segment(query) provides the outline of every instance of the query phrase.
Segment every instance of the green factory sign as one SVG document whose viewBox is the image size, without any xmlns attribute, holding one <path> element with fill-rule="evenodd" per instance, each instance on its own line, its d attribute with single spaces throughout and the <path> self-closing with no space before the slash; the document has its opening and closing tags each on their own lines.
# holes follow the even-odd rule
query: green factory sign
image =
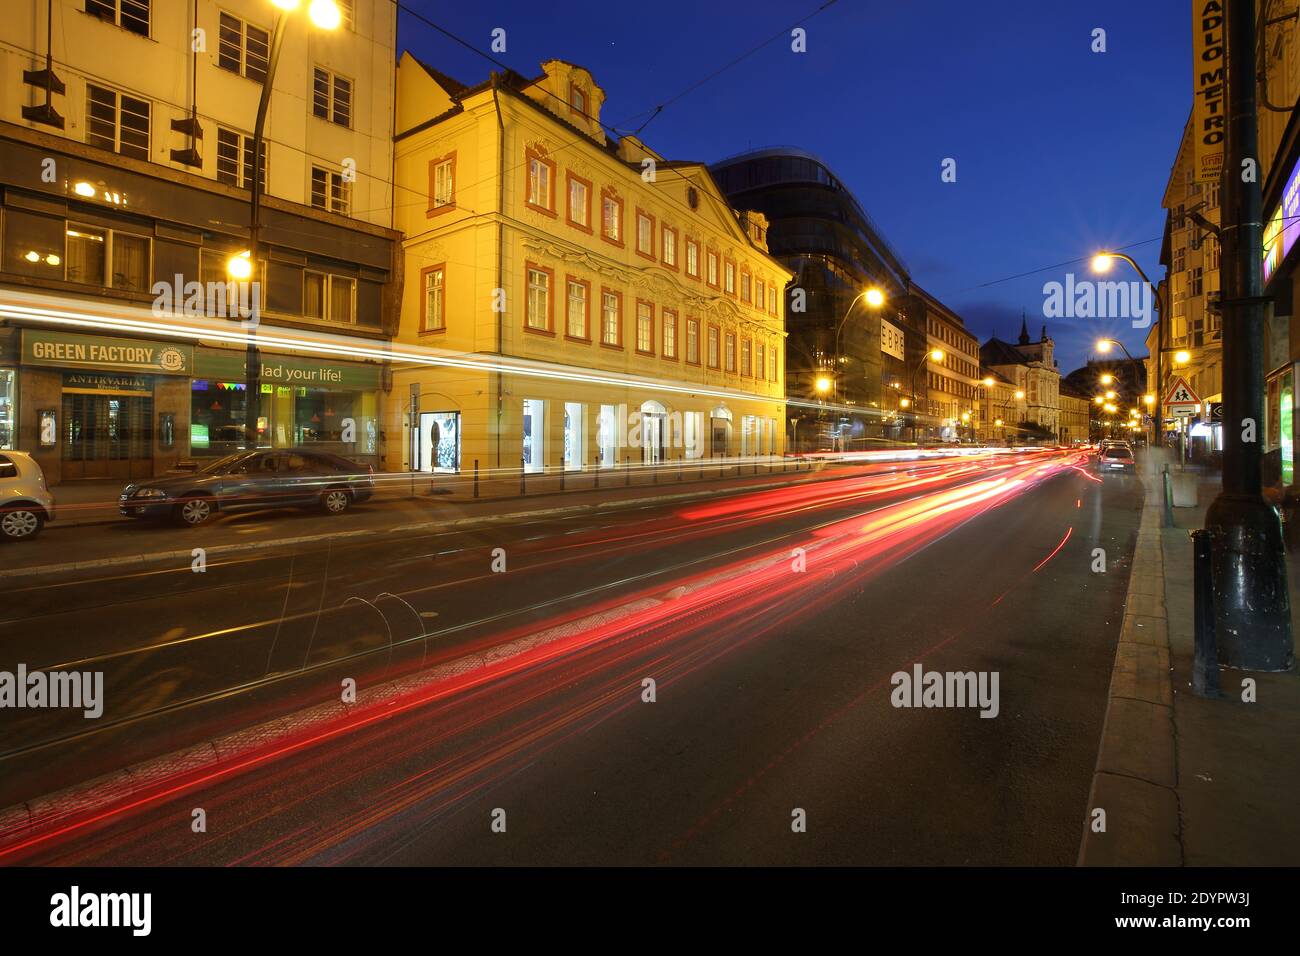
<svg viewBox="0 0 1300 956">
<path fill-rule="evenodd" d="M 52 330 L 24 329 L 22 336 L 22 364 L 118 372 L 135 372 L 188 375 L 194 366 L 194 349 L 191 345 L 136 339 L 90 335 Z"/>
</svg>

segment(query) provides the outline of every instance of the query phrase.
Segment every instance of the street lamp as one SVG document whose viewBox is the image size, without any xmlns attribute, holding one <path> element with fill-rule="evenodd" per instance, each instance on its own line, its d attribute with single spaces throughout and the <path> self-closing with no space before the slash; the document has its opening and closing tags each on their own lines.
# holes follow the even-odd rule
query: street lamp
<svg viewBox="0 0 1300 956">
<path fill-rule="evenodd" d="M 837 376 L 842 360 L 840 349 L 840 337 L 844 326 L 857 303 L 860 299 L 865 301 L 871 308 L 878 308 L 884 304 L 885 300 L 884 294 L 878 287 L 872 286 L 859 293 L 850 303 L 843 317 L 837 325 L 835 339 L 835 357 Z"/>
<path fill-rule="evenodd" d="M 248 250 L 233 257 L 227 263 L 228 276 L 239 281 L 247 281 L 252 278 L 259 262 L 262 194 L 262 150 L 267 114 L 288 18 L 300 6 L 300 0 L 269 0 L 280 11 L 276 16 L 271 40 L 266 72 L 263 76 L 251 147 L 250 222 Z M 258 447 L 258 424 L 260 416 L 260 362 L 256 341 L 256 321 L 247 324 L 245 423 L 245 446 L 252 451 Z M 334 0 L 311 0 L 307 14 L 313 24 L 324 30 L 335 30 L 341 22 L 341 13 Z M 255 315 L 260 315 L 261 300 L 260 285 L 255 282 L 250 291 Z"/>
</svg>

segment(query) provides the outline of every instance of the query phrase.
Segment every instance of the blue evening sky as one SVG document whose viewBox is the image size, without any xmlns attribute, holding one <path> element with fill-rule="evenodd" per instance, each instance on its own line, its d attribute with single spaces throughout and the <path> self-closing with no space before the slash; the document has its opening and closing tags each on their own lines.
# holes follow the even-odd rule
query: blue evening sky
<svg viewBox="0 0 1300 956">
<path fill-rule="evenodd" d="M 1043 283 L 1086 274 L 1086 261 L 1005 282 L 1001 279 L 1075 259 L 1101 246 L 1139 244 L 1128 250 L 1157 282 L 1162 193 L 1191 103 L 1190 4 L 1182 0 L 839 0 L 806 23 L 808 52 L 792 54 L 787 34 L 668 106 L 642 133 L 649 146 L 670 158 L 710 161 L 752 148 L 777 144 L 798 146 L 822 157 L 850 188 L 922 285 L 958 312 L 982 341 L 992 334 L 1014 340 L 1024 309 L 1035 339 L 1043 322 Z M 494 27 L 507 30 L 507 51 L 496 57 L 528 77 L 551 56 L 588 67 L 608 96 L 601 120 L 621 130 L 635 129 L 661 104 L 818 8 L 818 0 L 721 0 L 671 5 L 612 0 L 564 0 L 543 4 L 501 0 L 478 4 L 402 1 L 487 52 Z M 494 66 L 405 13 L 400 13 L 399 45 L 465 83 L 479 83 Z M 1048 322 L 1063 373 L 1083 364 L 1098 334 L 1118 335 L 1136 355 L 1144 351 L 1143 334 L 1122 320 L 1058 319 Z M 941 183 L 940 163 L 949 156 L 957 161 L 957 182 Z M 1105 29 L 1107 53 L 1092 53 L 1092 30 Z"/>
</svg>

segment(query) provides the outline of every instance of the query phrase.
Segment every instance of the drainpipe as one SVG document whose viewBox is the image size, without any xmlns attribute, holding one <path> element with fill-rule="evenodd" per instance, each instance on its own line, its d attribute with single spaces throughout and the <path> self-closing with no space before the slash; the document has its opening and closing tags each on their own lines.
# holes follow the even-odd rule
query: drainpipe
<svg viewBox="0 0 1300 956">
<path fill-rule="evenodd" d="M 496 263 L 496 289 L 503 289 L 503 266 L 505 251 L 504 222 L 505 165 L 505 133 L 498 93 L 499 75 L 494 70 L 491 82 L 499 136 L 498 151 L 498 197 L 497 211 L 498 253 Z M 503 411 L 503 371 L 494 371 L 496 378 L 496 426 L 495 431 L 496 453 L 496 468 L 501 468 L 501 431 Z M 496 352 L 499 357 L 503 351 L 503 312 L 499 310 L 496 314 Z"/>
</svg>

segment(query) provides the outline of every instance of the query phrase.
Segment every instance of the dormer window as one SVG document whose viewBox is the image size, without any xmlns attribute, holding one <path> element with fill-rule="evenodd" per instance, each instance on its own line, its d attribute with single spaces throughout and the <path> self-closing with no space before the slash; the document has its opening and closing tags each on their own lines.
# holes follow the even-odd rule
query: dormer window
<svg viewBox="0 0 1300 956">
<path fill-rule="evenodd" d="M 570 84 L 570 103 L 571 111 L 575 114 L 586 118 L 588 114 L 587 109 L 587 94 L 583 88 L 575 84 Z"/>
</svg>

